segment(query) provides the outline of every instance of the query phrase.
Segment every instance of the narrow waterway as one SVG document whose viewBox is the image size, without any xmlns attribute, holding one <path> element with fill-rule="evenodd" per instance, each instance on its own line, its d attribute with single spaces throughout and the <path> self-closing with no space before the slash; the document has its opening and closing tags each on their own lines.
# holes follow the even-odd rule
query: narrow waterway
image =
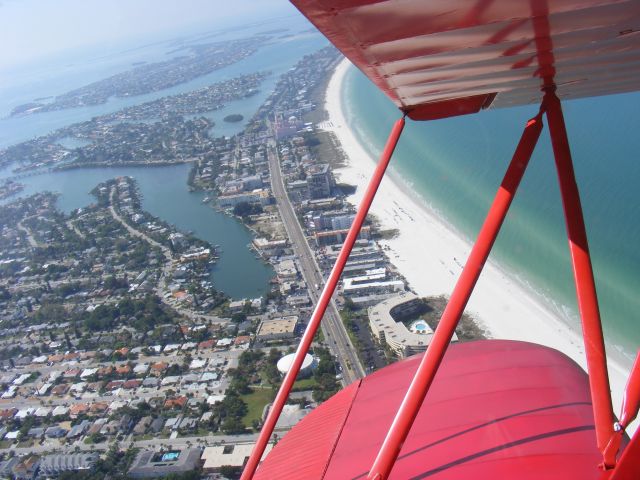
<svg viewBox="0 0 640 480">
<path fill-rule="evenodd" d="M 75 209 L 85 207 L 96 199 L 89 193 L 97 184 L 118 176 L 131 176 L 138 182 L 142 196 L 142 207 L 155 216 L 174 225 L 182 231 L 191 231 L 199 238 L 220 246 L 221 257 L 212 270 L 212 279 L 215 287 L 235 299 L 256 297 L 265 294 L 273 274 L 272 268 L 256 257 L 248 247 L 252 239 L 251 232 L 234 218 L 217 211 L 202 203 L 205 192 L 190 192 L 186 183 L 190 164 L 162 167 L 129 167 L 82 169 L 48 173 L 24 178 L 19 180 L 26 186 L 20 197 L 43 191 L 59 192 L 58 207 L 68 213 Z"/>
</svg>

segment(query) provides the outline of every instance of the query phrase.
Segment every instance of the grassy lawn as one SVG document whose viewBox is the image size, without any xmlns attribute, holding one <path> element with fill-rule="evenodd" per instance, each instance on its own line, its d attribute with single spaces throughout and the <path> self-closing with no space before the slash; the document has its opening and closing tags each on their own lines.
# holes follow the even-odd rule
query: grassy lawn
<svg viewBox="0 0 640 480">
<path fill-rule="evenodd" d="M 315 379 L 312 377 L 310 378 L 298 380 L 294 383 L 292 390 L 293 391 L 300 391 L 311 390 L 315 388 L 317 384 L 316 383 Z"/>
<path fill-rule="evenodd" d="M 264 406 L 273 400 L 272 390 L 269 388 L 265 388 L 261 389 L 253 389 L 253 393 L 241 396 L 242 400 L 248 405 L 248 413 L 242 418 L 243 422 L 248 428 L 252 428 L 252 423 L 254 419 L 261 420 Z"/>
</svg>

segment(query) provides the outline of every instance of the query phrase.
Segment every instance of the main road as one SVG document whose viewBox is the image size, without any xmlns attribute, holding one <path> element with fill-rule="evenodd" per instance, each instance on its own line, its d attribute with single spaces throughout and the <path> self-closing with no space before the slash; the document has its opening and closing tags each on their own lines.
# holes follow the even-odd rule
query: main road
<svg viewBox="0 0 640 480">
<path fill-rule="evenodd" d="M 15 455 L 38 454 L 48 454 L 54 452 L 71 454 L 80 451 L 106 451 L 115 444 L 121 449 L 125 449 L 132 445 L 136 448 L 156 450 L 165 449 L 180 449 L 211 446 L 223 444 L 254 444 L 258 436 L 258 433 L 227 435 L 214 435 L 190 436 L 171 438 L 154 438 L 146 440 L 134 440 L 130 433 L 123 441 L 111 440 L 94 444 L 88 444 L 80 440 L 64 443 L 56 439 L 45 439 L 28 447 L 8 447 Z M 285 434 L 289 429 L 281 429 L 276 431 L 279 437 Z"/>
<path fill-rule="evenodd" d="M 272 190 L 277 203 L 280 214 L 294 251 L 298 258 L 303 277 L 307 285 L 310 296 L 315 306 L 318 301 L 324 281 L 319 267 L 287 194 L 282 177 L 279 156 L 274 139 L 270 141 L 268 147 L 268 158 L 271 177 Z M 345 385 L 365 376 L 365 372 L 347 333 L 336 306 L 334 300 L 332 299 L 322 320 L 321 327 L 326 341 L 342 367 L 343 381 Z"/>
</svg>

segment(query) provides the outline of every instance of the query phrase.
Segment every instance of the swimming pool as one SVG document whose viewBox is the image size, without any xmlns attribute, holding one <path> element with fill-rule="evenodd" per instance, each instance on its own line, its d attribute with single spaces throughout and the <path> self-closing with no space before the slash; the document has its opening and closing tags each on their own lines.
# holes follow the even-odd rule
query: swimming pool
<svg viewBox="0 0 640 480">
<path fill-rule="evenodd" d="M 428 325 L 424 320 L 417 320 L 411 324 L 409 329 L 412 333 L 421 334 L 427 334 L 432 332 L 431 328 Z"/>
<path fill-rule="evenodd" d="M 180 453 L 179 451 L 172 451 L 166 453 L 162 455 L 162 457 L 161 461 L 165 462 L 166 461 L 173 461 L 177 459 L 179 457 Z"/>
</svg>

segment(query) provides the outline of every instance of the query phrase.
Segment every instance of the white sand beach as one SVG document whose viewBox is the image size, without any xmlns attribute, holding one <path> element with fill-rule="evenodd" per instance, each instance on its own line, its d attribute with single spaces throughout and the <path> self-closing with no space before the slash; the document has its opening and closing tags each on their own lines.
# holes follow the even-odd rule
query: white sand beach
<svg viewBox="0 0 640 480">
<path fill-rule="evenodd" d="M 418 295 L 425 296 L 450 294 L 472 246 L 433 212 L 396 176 L 386 174 L 370 211 L 381 221 L 383 227 L 397 229 L 400 235 L 383 243 L 390 259 L 405 277 Z M 522 340 L 538 343 L 560 350 L 586 369 L 586 363 L 581 334 L 573 330 L 553 311 L 545 306 L 542 299 L 529 292 L 511 276 L 490 260 L 486 265 L 468 305 L 467 309 L 492 338 Z M 346 123 L 342 109 L 340 95 L 342 82 L 351 63 L 344 59 L 337 68 L 328 86 L 325 106 L 330 118 L 323 126 L 337 136 L 348 159 L 348 167 L 335 170 L 340 182 L 357 185 L 357 192 L 349 198 L 354 204 L 359 203 L 376 163 L 362 147 Z M 609 366 L 614 412 L 619 413 L 623 392 L 629 369 L 611 360 Z"/>
</svg>

